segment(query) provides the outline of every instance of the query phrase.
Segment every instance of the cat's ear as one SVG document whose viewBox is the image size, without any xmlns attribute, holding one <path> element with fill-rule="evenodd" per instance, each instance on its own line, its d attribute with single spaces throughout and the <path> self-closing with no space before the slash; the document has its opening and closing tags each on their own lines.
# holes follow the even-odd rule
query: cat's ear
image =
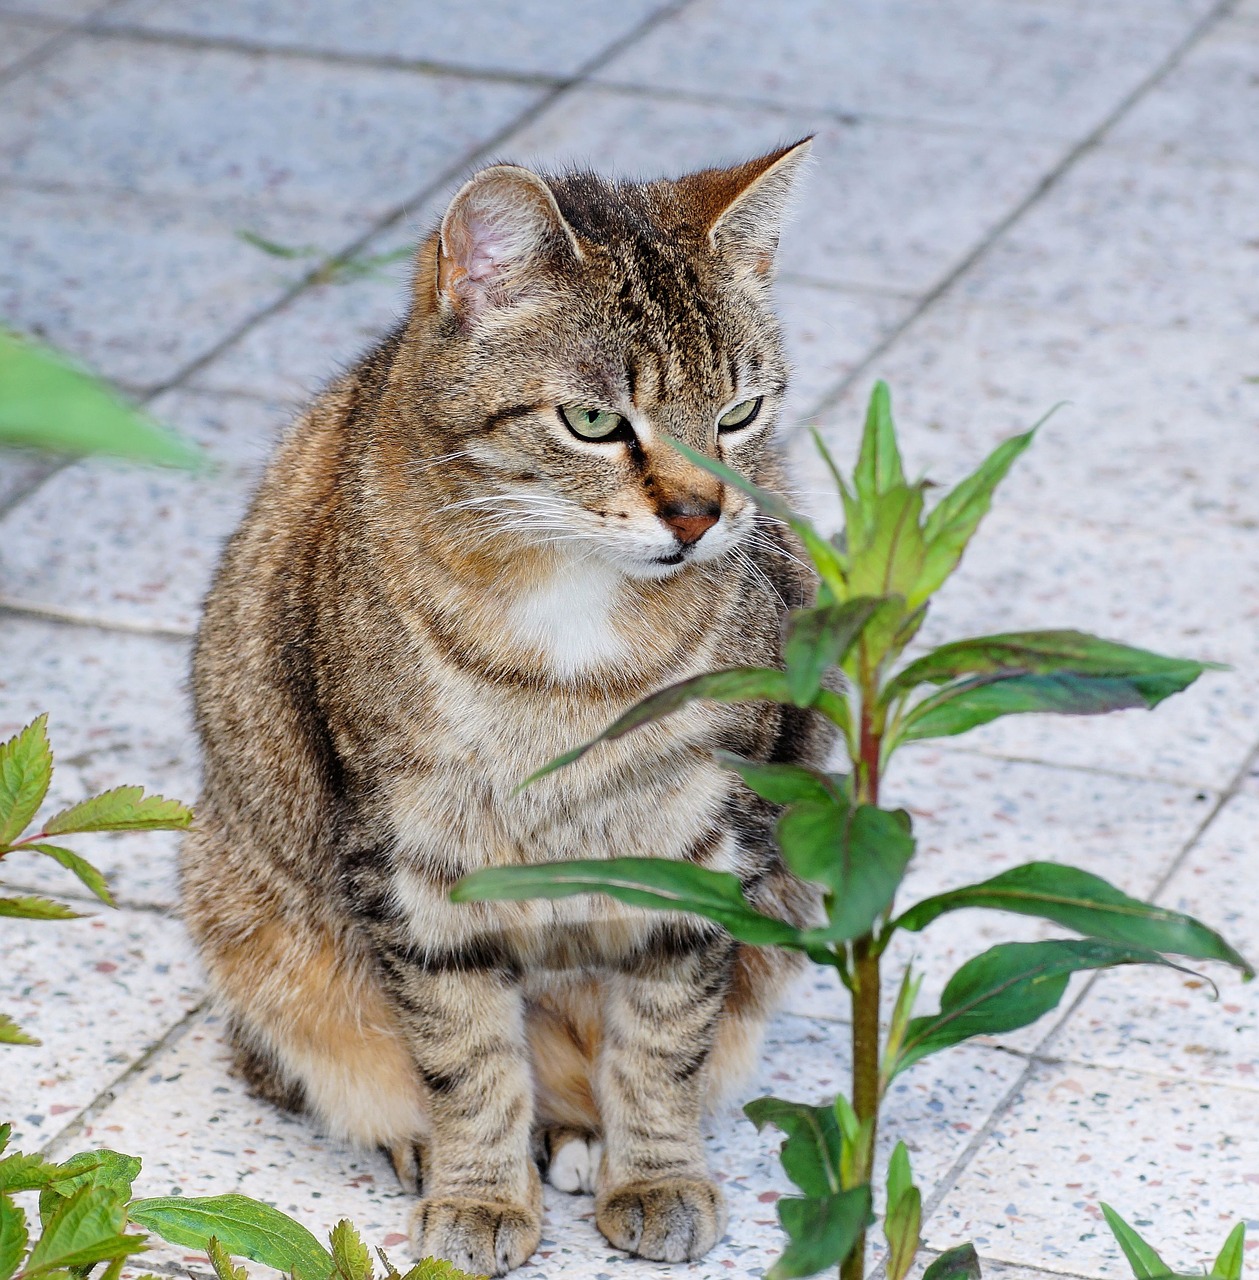
<svg viewBox="0 0 1259 1280">
<path fill-rule="evenodd" d="M 809 156 L 812 144 L 811 136 L 769 154 L 726 170 L 710 170 L 687 176 L 680 181 L 684 196 L 715 249 L 736 265 L 764 278 L 771 274 L 782 223 L 795 184 Z"/>
<path fill-rule="evenodd" d="M 453 309 L 463 320 L 473 320 L 496 308 L 515 306 L 544 290 L 550 269 L 580 261 L 582 254 L 573 231 L 564 218 L 549 187 L 538 175 L 518 165 L 495 165 L 476 174 L 454 195 L 441 225 L 437 253 L 437 288 L 441 304 Z"/>
</svg>

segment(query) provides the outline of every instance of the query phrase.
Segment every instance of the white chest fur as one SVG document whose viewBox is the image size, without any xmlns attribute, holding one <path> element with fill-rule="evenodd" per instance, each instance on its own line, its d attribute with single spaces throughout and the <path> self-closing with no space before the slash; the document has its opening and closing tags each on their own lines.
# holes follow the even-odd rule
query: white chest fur
<svg viewBox="0 0 1259 1280">
<path fill-rule="evenodd" d="M 570 679 L 602 666 L 626 660 L 630 648 L 614 623 L 625 581 L 615 569 L 597 560 L 574 558 L 561 561 L 548 578 L 524 590 L 508 608 L 507 627 L 521 647 L 538 653 L 556 678 Z"/>
</svg>

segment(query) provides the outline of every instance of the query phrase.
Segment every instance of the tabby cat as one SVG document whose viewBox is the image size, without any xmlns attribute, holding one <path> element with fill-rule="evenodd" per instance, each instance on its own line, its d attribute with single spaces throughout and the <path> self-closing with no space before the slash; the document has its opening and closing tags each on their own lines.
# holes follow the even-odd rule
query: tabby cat
<svg viewBox="0 0 1259 1280">
<path fill-rule="evenodd" d="M 713 667 L 777 663 L 784 611 L 811 599 L 811 580 L 784 528 L 669 446 L 672 436 L 780 492 L 786 487 L 774 431 L 788 375 L 770 292 L 780 219 L 809 140 L 735 167 L 642 184 L 496 164 L 470 178 L 418 252 L 410 313 L 393 333 L 322 393 L 287 436 L 225 555 L 207 603 L 194 661 L 196 718 L 204 749 L 205 788 L 183 858 L 183 909 L 230 1027 L 238 1069 L 263 1097 L 312 1113 L 332 1134 L 388 1149 L 405 1184 L 422 1193 L 412 1224 L 415 1249 L 496 1276 L 526 1261 L 540 1241 L 540 1164 L 558 1188 L 594 1193 L 597 1225 L 612 1245 L 655 1260 L 697 1259 L 724 1233 L 726 1209 L 700 1140 L 701 1113 L 755 1057 L 760 1031 L 794 965 L 785 954 L 747 949 L 702 919 L 649 912 L 599 898 L 453 905 L 450 886 L 473 868 L 575 857 L 655 855 L 737 873 L 760 909 L 799 923 L 817 918 L 814 893 L 785 870 L 771 838 L 775 811 L 712 759 L 716 747 L 761 760 L 821 762 L 830 742 L 812 713 L 763 704 L 697 704 L 517 793 L 517 783 L 550 758 L 594 734 L 647 692 Z"/>
</svg>

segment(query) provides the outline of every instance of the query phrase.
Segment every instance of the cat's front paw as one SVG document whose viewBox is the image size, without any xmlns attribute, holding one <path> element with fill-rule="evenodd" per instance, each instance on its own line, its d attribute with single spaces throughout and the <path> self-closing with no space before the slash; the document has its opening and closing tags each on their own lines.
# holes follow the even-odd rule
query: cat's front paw
<svg viewBox="0 0 1259 1280">
<path fill-rule="evenodd" d="M 661 1180 L 627 1183 L 599 1196 L 596 1202 L 596 1223 L 609 1242 L 617 1247 L 653 1260 L 675 1262 L 698 1259 L 706 1253 L 723 1234 L 726 1223 L 726 1207 L 723 1194 L 715 1183 L 703 1178 L 670 1178 Z"/>
<path fill-rule="evenodd" d="M 436 1197 L 419 1202 L 412 1219 L 412 1239 L 420 1257 L 432 1257 L 447 1261 L 474 1275 L 499 1276 L 523 1264 L 537 1248 L 541 1233 L 541 1215 L 527 1207 L 508 1203 Z"/>
</svg>

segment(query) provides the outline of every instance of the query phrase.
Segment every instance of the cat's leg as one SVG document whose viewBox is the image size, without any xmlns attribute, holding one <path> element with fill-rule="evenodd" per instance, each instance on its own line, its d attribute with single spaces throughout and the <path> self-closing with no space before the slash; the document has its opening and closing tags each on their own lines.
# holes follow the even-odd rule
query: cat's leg
<svg viewBox="0 0 1259 1280">
<path fill-rule="evenodd" d="M 427 1087 L 429 1127 L 423 1173 L 423 1197 L 412 1219 L 412 1236 L 419 1255 L 438 1257 L 474 1274 L 500 1275 L 524 1263 L 536 1249 L 541 1236 L 541 1182 L 530 1152 L 533 1090 L 524 1025 L 523 998 L 514 975 L 500 967 L 481 967 L 468 957 L 394 950 L 383 953 L 385 977 L 401 1017 L 416 1070 Z"/>
<path fill-rule="evenodd" d="M 725 934 L 696 925 L 674 924 L 655 927 L 636 963 L 609 977 L 606 990 L 605 1034 L 596 1074 L 596 1090 L 603 1120 L 605 1145 L 596 1201 L 596 1223 L 615 1246 L 654 1260 L 674 1262 L 699 1258 L 722 1236 L 727 1218 L 723 1194 L 709 1174 L 700 1128 L 707 1065 L 730 980 L 734 944 Z"/>
</svg>

